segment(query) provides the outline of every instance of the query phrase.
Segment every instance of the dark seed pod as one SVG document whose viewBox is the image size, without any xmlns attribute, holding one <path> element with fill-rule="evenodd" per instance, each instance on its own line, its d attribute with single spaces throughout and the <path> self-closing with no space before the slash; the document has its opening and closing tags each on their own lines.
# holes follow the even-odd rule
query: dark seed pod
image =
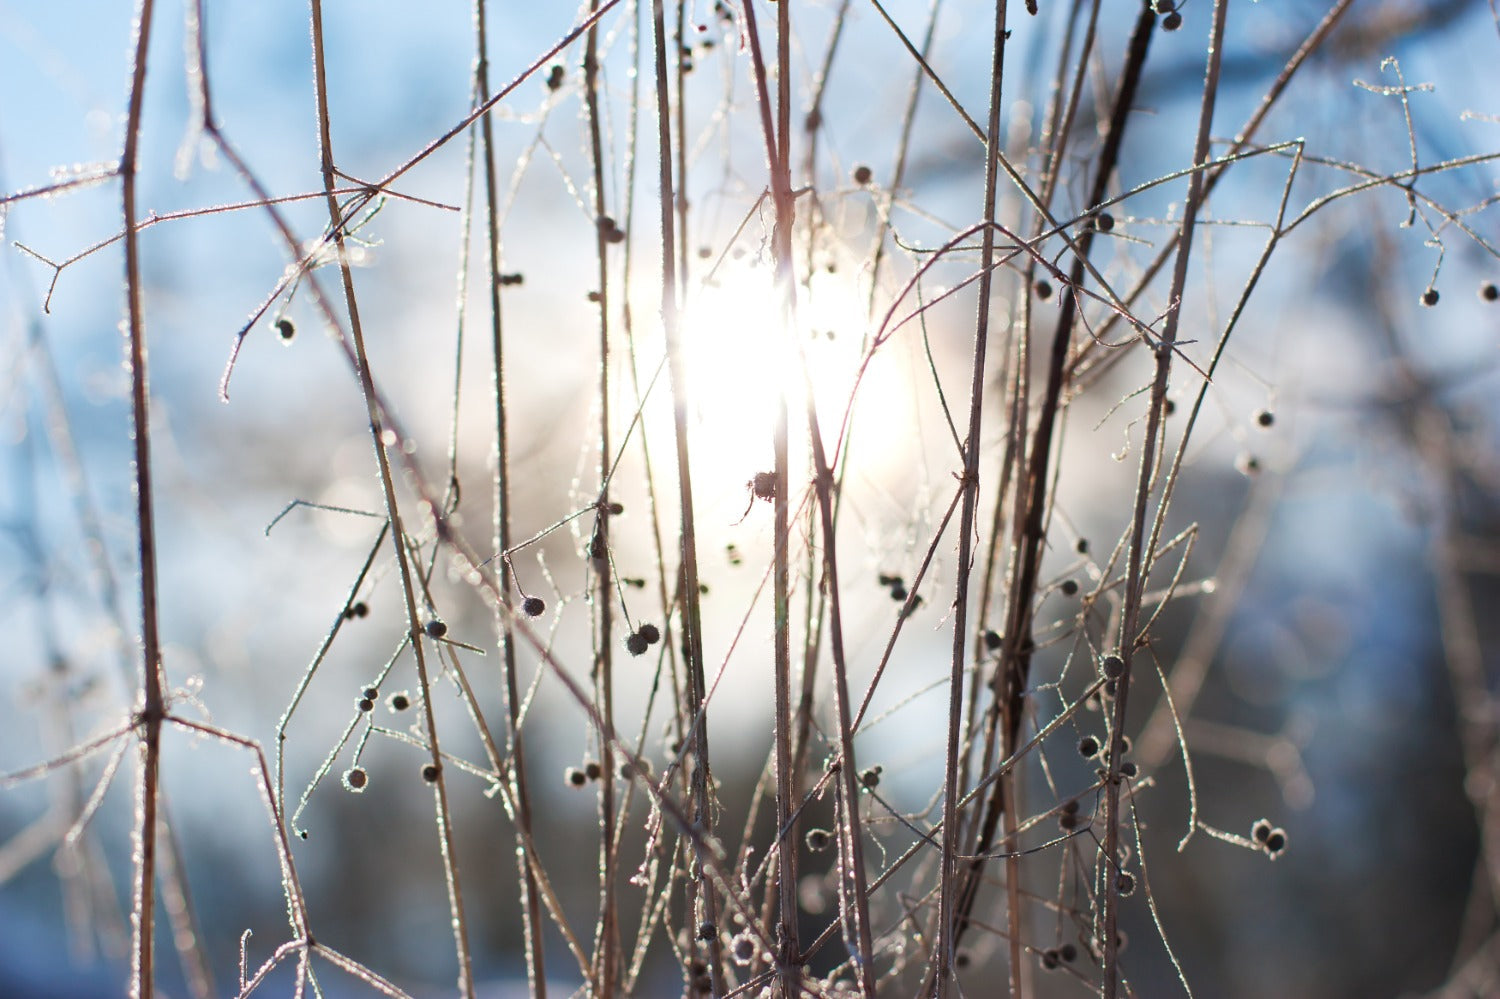
<svg viewBox="0 0 1500 999">
<path fill-rule="evenodd" d="M 1000 634 L 993 630 L 987 630 L 984 635 L 984 642 L 987 649 L 992 650 L 998 650 L 1002 643 L 1002 638 Z"/>
<path fill-rule="evenodd" d="M 595 761 L 589 761 L 585 763 L 584 770 L 586 776 L 588 780 L 593 781 L 598 780 L 602 773 L 602 769 L 599 763 Z"/>
<path fill-rule="evenodd" d="M 1178 30 L 1182 24 L 1182 17 L 1180 13 L 1173 11 L 1165 16 L 1162 21 L 1162 26 L 1164 30 L 1169 32 Z"/>
<path fill-rule="evenodd" d="M 1072 579 L 1063 580 L 1059 586 L 1060 592 L 1067 596 L 1071 596 L 1076 595 L 1079 589 L 1078 583 Z"/>
<path fill-rule="evenodd" d="M 499 283 L 503 286 L 516 286 L 524 284 L 524 274 L 519 272 L 503 274 L 499 275 Z"/>
<path fill-rule="evenodd" d="M 373 702 L 369 697 L 358 699 L 357 704 L 358 710 L 364 714 L 373 710 Z"/>
<path fill-rule="evenodd" d="M 613 516 L 618 516 L 624 514 L 624 507 L 622 503 L 616 502 L 611 502 L 608 506 L 609 513 Z"/>
<path fill-rule="evenodd" d="M 1268 835 L 1264 842 L 1264 847 L 1270 856 L 1276 857 L 1286 848 L 1287 838 L 1285 832 L 1279 828 L 1274 828 Z"/>
<path fill-rule="evenodd" d="M 1059 965 L 1059 952 L 1054 948 L 1047 948 L 1041 952 L 1040 961 L 1042 967 L 1048 970 L 1055 970 Z"/>
<path fill-rule="evenodd" d="M 1100 664 L 1101 673 L 1108 679 L 1116 679 L 1123 675 L 1125 666 L 1122 658 L 1112 654 L 1102 658 Z"/>
<path fill-rule="evenodd" d="M 1434 288 L 1429 287 L 1423 293 L 1420 300 L 1422 305 L 1426 307 L 1431 307 L 1437 305 L 1440 298 L 1439 292 Z"/>
<path fill-rule="evenodd" d="M 565 771 L 565 777 L 568 783 L 574 787 L 581 787 L 586 783 L 588 779 L 586 775 L 581 769 L 570 767 Z"/>
<path fill-rule="evenodd" d="M 1095 224 L 1098 230 L 1104 232 L 1109 232 L 1114 228 L 1115 221 L 1112 215 L 1106 212 L 1099 212 L 1095 218 Z"/>
<path fill-rule="evenodd" d="M 1060 829 L 1064 832 L 1070 832 L 1077 828 L 1080 819 L 1076 813 L 1064 812 L 1058 815 L 1058 824 Z"/>
<path fill-rule="evenodd" d="M 707 942 L 714 940 L 717 935 L 717 929 L 714 923 L 708 921 L 704 921 L 698 926 L 697 935 L 698 940 Z"/>
<path fill-rule="evenodd" d="M 566 71 L 562 64 L 554 64 L 550 69 L 546 81 L 546 85 L 549 90 L 554 92 L 561 88 L 564 82 Z"/>
<path fill-rule="evenodd" d="M 441 638 L 446 635 L 448 629 L 445 623 L 435 619 L 427 622 L 424 626 L 425 633 L 430 637 L 436 639 Z"/>
<path fill-rule="evenodd" d="M 1138 774 L 1138 769 L 1137 764 L 1131 761 L 1125 761 L 1120 764 L 1119 772 L 1121 776 L 1130 779 L 1136 778 Z"/>
<path fill-rule="evenodd" d="M 770 501 L 775 498 L 776 486 L 776 479 L 773 472 L 757 472 L 750 483 L 754 496 L 759 499 Z"/>
<path fill-rule="evenodd" d="M 1050 299 L 1053 292 L 1052 284 L 1044 279 L 1038 279 L 1034 285 L 1034 289 L 1035 293 L 1039 299 L 1044 301 Z"/>
<path fill-rule="evenodd" d="M 871 168 L 865 165 L 857 165 L 852 173 L 852 177 L 855 183 L 862 186 L 870 183 L 872 179 L 872 172 Z"/>
<path fill-rule="evenodd" d="M 420 773 L 423 780 L 428 783 L 434 783 L 438 780 L 440 773 L 440 767 L 434 763 L 428 763 L 422 766 Z"/>
<path fill-rule="evenodd" d="M 1089 551 L 1089 541 L 1085 538 L 1079 538 L 1075 544 L 1075 551 L 1080 554 L 1087 554 Z"/>
<path fill-rule="evenodd" d="M 637 634 L 649 645 L 653 645 L 660 641 L 661 635 L 659 629 L 653 623 L 642 623 L 638 629 Z"/>
<path fill-rule="evenodd" d="M 876 765 L 861 772 L 859 776 L 859 780 L 862 786 L 868 789 L 873 789 L 879 785 L 882 770 L 882 766 Z"/>
<path fill-rule="evenodd" d="M 545 602 L 542 598 L 534 596 L 527 596 L 523 602 L 522 607 L 523 612 L 529 617 L 537 617 L 544 613 L 546 606 Z"/>
<path fill-rule="evenodd" d="M 389 695 L 387 699 L 387 705 L 389 710 L 393 712 L 401 712 L 407 710 L 411 704 L 409 696 L 405 691 L 397 691 Z"/>
<path fill-rule="evenodd" d="M 1091 759 L 1098 755 L 1100 749 L 1100 745 L 1097 739 L 1091 735 L 1086 735 L 1081 738 L 1078 744 L 1078 750 L 1081 756 L 1086 759 Z"/>
<path fill-rule="evenodd" d="M 368 605 L 361 601 L 356 603 L 352 609 L 353 613 L 356 618 L 363 618 L 367 616 L 369 612 Z"/>
<path fill-rule="evenodd" d="M 275 324 L 278 333 L 283 342 L 288 343 L 295 337 L 296 333 L 295 327 L 291 320 L 283 317 L 277 320 Z"/>
<path fill-rule="evenodd" d="M 1270 428 L 1275 422 L 1275 416 L 1273 412 L 1267 409 L 1261 409 L 1256 412 L 1255 417 L 1255 421 L 1257 425 L 1263 428 Z"/>
<path fill-rule="evenodd" d="M 362 690 L 362 696 L 363 698 L 372 700 L 378 697 L 379 689 L 373 686 L 368 686 Z"/>
<path fill-rule="evenodd" d="M 627 651 L 633 656 L 638 656 L 642 655 L 647 651 L 649 644 L 646 638 L 638 632 L 634 632 L 627 637 L 625 644 Z"/>
<path fill-rule="evenodd" d="M 1500 289 L 1492 282 L 1487 281 L 1482 284 L 1479 290 L 1479 295 L 1482 300 L 1488 302 L 1493 302 L 1500 298 Z"/>
<path fill-rule="evenodd" d="M 360 793 L 368 786 L 368 773 L 364 768 L 356 766 L 344 772 L 342 779 L 345 787 L 352 792 Z"/>
<path fill-rule="evenodd" d="M 1065 943 L 1058 949 L 1059 955 L 1064 962 L 1071 962 L 1076 959 L 1078 952 L 1077 947 L 1071 943 Z"/>
</svg>

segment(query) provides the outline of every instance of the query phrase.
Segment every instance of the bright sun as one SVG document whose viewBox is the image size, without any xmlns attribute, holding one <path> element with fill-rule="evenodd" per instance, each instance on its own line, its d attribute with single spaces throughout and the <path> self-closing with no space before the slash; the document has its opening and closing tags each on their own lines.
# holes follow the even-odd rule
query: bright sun
<svg viewBox="0 0 1500 999">
<path fill-rule="evenodd" d="M 692 288 L 682 318 L 693 406 L 694 458 L 708 480 L 741 484 L 753 473 L 772 468 L 778 394 L 785 392 L 789 417 L 789 460 L 794 482 L 809 462 L 806 426 L 806 393 L 810 385 L 830 461 L 860 365 L 866 324 L 865 304 L 858 288 L 841 274 L 820 272 L 798 290 L 796 329 L 785 331 L 771 268 L 733 262 L 720 267 L 713 281 Z M 880 365 L 871 367 L 859 387 L 857 418 L 861 435 L 897 432 L 910 393 Z"/>
</svg>

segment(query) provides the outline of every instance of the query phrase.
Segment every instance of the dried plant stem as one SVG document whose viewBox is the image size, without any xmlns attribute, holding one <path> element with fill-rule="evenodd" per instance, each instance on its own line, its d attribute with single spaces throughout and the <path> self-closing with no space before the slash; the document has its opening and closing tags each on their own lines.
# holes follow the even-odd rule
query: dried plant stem
<svg viewBox="0 0 1500 999">
<path fill-rule="evenodd" d="M 949 717 L 944 763 L 943 825 L 940 863 L 938 921 L 932 968 L 935 995 L 942 999 L 949 995 L 954 957 L 961 934 L 962 898 L 965 893 L 958 873 L 959 822 L 958 803 L 963 790 L 958 783 L 960 747 L 962 739 L 964 674 L 969 594 L 978 495 L 984 390 L 992 292 L 998 169 L 1002 141 L 1001 108 L 1007 12 L 1007 0 L 999 0 L 995 12 L 986 148 L 981 261 L 970 390 L 969 419 L 963 450 L 962 488 L 948 698 Z M 1019 967 L 1012 967 L 1012 986 L 1019 997 Z"/>
<path fill-rule="evenodd" d="M 1195 224 L 1205 195 L 1206 179 L 1204 168 L 1209 159 L 1212 121 L 1216 104 L 1228 5 L 1227 0 L 1215 0 L 1205 79 L 1194 151 L 1194 171 L 1190 176 L 1169 300 L 1173 305 L 1167 315 L 1159 343 L 1154 346 L 1155 370 L 1135 497 L 1119 646 L 1124 668 L 1118 682 L 1112 711 L 1111 746 L 1105 789 L 1103 860 L 1104 901 L 1101 923 L 1104 999 L 1115 999 L 1119 989 L 1118 936 L 1119 887 L 1112 873 L 1117 861 L 1121 822 L 1120 769 L 1124 754 L 1124 731 L 1134 652 L 1145 636 L 1136 633 L 1152 554 L 1145 551 L 1147 515 L 1155 480 L 1157 441 L 1165 411 L 1167 385 L 1180 319 Z M 1160 503 L 1165 507 L 1171 495 L 1163 495 Z"/>
<path fill-rule="evenodd" d="M 122 193 L 126 295 L 127 359 L 130 373 L 141 606 L 141 701 L 136 720 L 141 741 L 135 833 L 135 874 L 132 911 L 133 944 L 130 992 L 135 999 L 149 999 L 154 993 L 154 932 L 161 730 L 166 712 L 162 682 L 158 620 L 158 589 L 152 477 L 148 364 L 137 226 L 136 179 L 147 61 L 154 10 L 154 0 L 139 0 L 134 23 L 135 43 L 123 149 L 119 165 Z"/>
<path fill-rule="evenodd" d="M 609 290 L 608 247 L 615 228 L 606 226 L 604 154 L 600 125 L 598 29 L 597 20 L 586 34 L 584 61 L 584 95 L 593 173 L 593 200 L 597 279 L 599 374 L 598 401 L 599 417 L 597 509 L 590 556 L 596 578 L 594 603 L 596 619 L 594 678 L 596 706 L 611 731 L 614 727 L 613 692 L 613 602 L 609 525 L 610 411 Z M 598 742 L 603 778 L 599 782 L 600 836 L 600 906 L 596 931 L 595 976 L 596 994 L 606 999 L 614 995 L 621 967 L 616 887 L 618 862 L 616 838 L 615 761 L 609 739 L 600 731 Z M 591 0 L 591 13 L 598 13 L 599 0 Z"/>
<path fill-rule="evenodd" d="M 336 172 L 333 159 L 321 0 L 310 0 L 310 10 L 321 168 L 326 194 L 330 232 L 337 255 L 358 375 L 365 402 L 402 590 L 420 691 L 428 747 L 435 778 L 432 782 L 440 851 L 448 893 L 458 971 L 459 994 L 472 998 L 474 992 L 471 962 L 452 825 L 423 640 L 423 623 L 417 607 L 416 590 L 385 440 L 385 425 L 377 398 L 345 244 L 345 221 L 336 197 Z M 442 512 L 433 506 L 432 515 L 439 518 Z"/>
<path fill-rule="evenodd" d="M 498 775 L 510 784 L 521 896 L 520 900 L 529 992 L 534 999 L 545 999 L 547 992 L 540 897 L 532 840 L 533 820 L 527 778 L 524 738 L 520 728 L 520 694 L 513 627 L 513 589 L 502 559 L 496 573 L 494 622 L 501 652 L 510 763 L 509 773 Z M 495 414 L 496 464 L 492 482 L 493 504 L 493 538 L 496 551 L 510 551 L 511 540 L 508 413 L 505 387 L 503 317 L 499 276 L 501 261 L 499 230 L 500 195 L 496 169 L 492 115 L 479 118 L 482 165 L 485 183 L 485 259 L 492 352 L 492 390 Z M 487 0 L 475 0 L 476 61 L 474 70 L 477 100 L 481 105 L 490 99 Z"/>
<path fill-rule="evenodd" d="M 692 824 L 699 835 L 691 844 L 695 857 L 687 882 L 689 911 L 700 910 L 703 922 L 715 930 L 706 942 L 715 994 L 725 991 L 721 938 L 718 932 L 718 902 L 713 884 L 703 878 L 704 862 L 702 843 L 713 840 L 714 818 L 709 795 L 710 772 L 697 547 L 688 430 L 688 390 L 685 352 L 679 320 L 676 272 L 676 243 L 673 218 L 674 194 L 672 145 L 667 52 L 670 43 L 666 33 L 663 0 L 652 0 L 653 38 L 658 141 L 660 228 L 662 259 L 661 310 L 673 404 L 680 519 L 679 595 L 688 687 L 683 713 L 691 722 L 686 745 L 691 754 Z"/>
</svg>

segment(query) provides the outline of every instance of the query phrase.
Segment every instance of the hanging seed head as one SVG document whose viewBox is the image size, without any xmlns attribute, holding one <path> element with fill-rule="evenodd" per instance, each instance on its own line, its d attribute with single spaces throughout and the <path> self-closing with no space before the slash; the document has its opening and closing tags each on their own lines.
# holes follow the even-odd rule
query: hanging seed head
<svg viewBox="0 0 1500 999">
<path fill-rule="evenodd" d="M 586 761 L 584 768 L 585 774 L 588 780 L 595 781 L 599 779 L 602 773 L 601 765 L 595 761 Z"/>
<path fill-rule="evenodd" d="M 1108 679 L 1117 679 L 1124 674 L 1125 664 L 1120 656 L 1111 654 L 1102 658 L 1100 664 L 1101 673 Z"/>
<path fill-rule="evenodd" d="M 1048 970 L 1053 970 L 1057 968 L 1060 960 L 1058 951 L 1054 948 L 1047 948 L 1041 952 L 1040 961 L 1042 967 Z"/>
<path fill-rule="evenodd" d="M 345 788 L 354 793 L 360 793 L 368 786 L 368 774 L 364 768 L 356 766 L 345 771 L 341 777 Z"/>
<path fill-rule="evenodd" d="M 296 334 L 296 330 L 294 325 L 291 320 L 284 317 L 277 320 L 275 324 L 278 333 L 282 341 L 289 344 L 294 338 Z"/>
<path fill-rule="evenodd" d="M 574 767 L 569 767 L 565 773 L 565 778 L 570 786 L 577 787 L 581 787 L 586 784 L 588 779 L 585 773 L 581 769 Z"/>
<path fill-rule="evenodd" d="M 372 698 L 364 697 L 357 700 L 357 707 L 360 712 L 367 713 L 373 710 L 374 704 Z"/>
<path fill-rule="evenodd" d="M 852 177 L 855 183 L 862 186 L 870 183 L 873 175 L 870 167 L 862 164 L 855 167 L 852 173 Z"/>
<path fill-rule="evenodd" d="M 627 651 L 633 656 L 638 656 L 642 655 L 647 651 L 649 644 L 646 638 L 639 632 L 633 632 L 626 639 L 625 644 Z"/>
<path fill-rule="evenodd" d="M 1076 595 L 1079 589 L 1079 585 L 1074 579 L 1067 579 L 1062 581 L 1059 587 L 1061 593 L 1067 596 L 1071 596 Z"/>
<path fill-rule="evenodd" d="M 440 620 L 435 619 L 427 622 L 424 626 L 424 632 L 430 637 L 436 639 L 441 638 L 446 635 L 448 629 L 445 623 Z"/>
<path fill-rule="evenodd" d="M 1162 21 L 1162 26 L 1164 30 L 1169 32 L 1178 30 L 1182 25 L 1182 15 L 1174 10 L 1166 15 Z"/>
<path fill-rule="evenodd" d="M 860 783 L 864 788 L 873 789 L 879 785 L 882 771 L 882 767 L 878 765 L 866 769 L 860 773 L 859 778 Z"/>
<path fill-rule="evenodd" d="M 1492 282 L 1486 281 L 1480 286 L 1479 293 L 1479 297 L 1484 301 L 1489 302 L 1493 302 L 1500 298 L 1500 289 Z"/>
<path fill-rule="evenodd" d="M 1053 292 L 1052 284 L 1044 279 L 1038 279 L 1034 285 L 1034 291 L 1039 300 L 1049 300 Z"/>
<path fill-rule="evenodd" d="M 1268 819 L 1262 818 L 1254 823 L 1252 827 L 1252 837 L 1258 844 L 1265 844 L 1274 828 Z"/>
<path fill-rule="evenodd" d="M 1000 634 L 993 630 L 987 630 L 984 634 L 984 641 L 986 648 L 992 651 L 999 649 L 1002 644 L 1002 638 Z"/>
<path fill-rule="evenodd" d="M 659 629 L 654 624 L 648 623 L 642 623 L 637 632 L 648 645 L 653 645 L 660 641 L 661 635 Z"/>
<path fill-rule="evenodd" d="M 524 599 L 522 606 L 523 612 L 529 617 L 537 617 L 544 613 L 546 606 L 545 602 L 542 598 L 534 596 L 529 596 Z"/>
<path fill-rule="evenodd" d="M 401 712 L 407 710 L 411 705 L 409 694 L 405 691 L 397 691 L 390 694 L 387 699 L 387 707 L 392 713 Z"/>
<path fill-rule="evenodd" d="M 1100 744 L 1096 737 L 1089 735 L 1085 735 L 1080 740 L 1078 744 L 1078 751 L 1084 759 L 1091 759 L 1097 756 L 1100 750 Z"/>
<path fill-rule="evenodd" d="M 1278 856 L 1285 850 L 1287 839 L 1285 831 L 1279 827 L 1270 831 L 1263 845 L 1268 854 L 1273 858 Z"/>
<path fill-rule="evenodd" d="M 420 771 L 423 781 L 430 784 L 437 781 L 440 774 L 440 768 L 438 764 L 429 762 L 422 767 Z"/>
<path fill-rule="evenodd" d="M 1428 287 L 1423 293 L 1420 299 L 1421 303 L 1424 307 L 1432 307 L 1438 304 L 1440 297 L 1439 292 L 1434 288 Z"/>
<path fill-rule="evenodd" d="M 699 924 L 697 931 L 697 939 L 705 942 L 714 940 L 717 934 L 717 929 L 714 923 L 709 921 L 705 921 Z"/>
</svg>

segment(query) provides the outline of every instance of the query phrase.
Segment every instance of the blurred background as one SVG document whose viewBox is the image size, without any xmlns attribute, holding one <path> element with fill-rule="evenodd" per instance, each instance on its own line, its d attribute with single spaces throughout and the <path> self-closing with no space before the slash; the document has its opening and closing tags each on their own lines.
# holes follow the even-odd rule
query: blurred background
<svg viewBox="0 0 1500 999">
<path fill-rule="evenodd" d="M 1500 789 L 1495 788 L 1500 548 L 1495 227 L 1500 31 L 1486 2 L 1355 2 L 1260 127 L 1259 146 L 1304 140 L 1238 164 L 1212 193 L 1183 310 L 1184 357 L 1204 367 L 1250 279 L 1256 282 L 1192 430 L 1165 535 L 1192 537 L 1180 593 L 1159 618 L 1149 659 L 1172 678 L 1193 784 L 1157 681 L 1133 705 L 1131 733 L 1148 784 L 1135 801 L 1159 932 L 1143 891 L 1127 901 L 1125 970 L 1138 996 L 1182 993 L 1163 934 L 1196 996 L 1348 997 L 1500 994 Z M 414 689 L 400 586 L 381 535 L 383 501 L 357 378 L 305 289 L 279 296 L 243 339 L 224 404 L 219 387 L 238 334 L 292 262 L 264 211 L 253 207 L 157 222 L 142 233 L 166 669 L 178 711 L 283 751 L 297 862 L 318 937 L 418 995 L 448 994 L 454 974 L 446 897 L 418 747 L 379 737 L 362 750 L 363 794 L 342 787 L 362 689 L 383 674 L 375 721 L 401 731 L 410 721 L 389 698 Z M 0 731 L 0 772 L 16 772 L 120 724 L 135 696 L 139 611 L 120 244 L 120 217 L 117 181 L 4 203 L 0 271 L 0 691 L 13 710 Z M 737 830 L 770 746 L 770 514 L 746 485 L 771 463 L 771 401 L 786 373 L 751 345 L 772 309 L 766 164 L 740 20 L 702 0 L 680 7 L 692 68 L 685 91 L 687 239 L 683 296 L 718 795 Z M 810 385 L 831 443 L 871 331 L 929 251 L 979 217 L 983 148 L 939 94 L 924 85 L 900 182 L 892 185 L 913 64 L 875 6 L 824 0 L 797 4 L 794 95 L 808 109 L 835 23 L 846 33 L 827 73 L 812 173 L 791 157 L 819 225 L 798 241 Z M 493 113 L 503 202 L 504 295 L 513 533 L 525 539 L 591 507 L 598 491 L 598 331 L 591 168 L 578 41 L 517 86 Z M 464 485 L 454 522 L 474 551 L 491 555 L 493 417 L 481 226 L 464 224 L 470 163 L 460 136 L 404 176 L 400 191 L 359 227 L 355 274 L 374 372 L 427 483 Z M 867 686 L 901 609 L 882 578 L 914 579 L 947 507 L 960 458 L 943 409 L 963 422 L 975 305 L 971 288 L 931 307 L 873 358 L 849 412 L 841 556 L 846 639 L 857 691 Z M 671 425 L 660 329 L 654 102 L 649 58 L 635 74 L 636 11 L 623 5 L 600 22 L 607 188 L 632 256 L 613 260 L 616 307 L 632 309 L 634 341 L 615 341 L 613 558 L 630 619 L 661 623 L 676 535 Z M 106 773 L 109 751 L 0 793 L 0 995 L 120 995 L 128 968 L 133 752 L 75 846 L 59 843 Z M 7 195 L 110 166 L 121 144 L 133 33 L 130 5 L 0 3 L 0 191 Z M 464 118 L 472 103 L 473 11 L 379 1 L 324 5 L 333 145 L 348 177 L 377 181 Z M 288 934 L 271 827 L 245 750 L 175 730 L 164 740 L 163 781 L 217 994 L 234 994 L 242 947 L 255 968 Z M 1070 400 L 1045 571 L 1038 718 L 1083 686 L 1069 624 L 1128 525 L 1151 358 L 1124 351 Z M 207 5 L 208 74 L 223 131 L 274 197 L 322 192 L 306 10 L 278 2 Z M 941 789 L 955 540 L 947 529 L 858 743 L 897 808 L 922 813 Z M 598 750 L 579 705 L 522 649 L 532 783 L 547 866 L 566 912 L 592 926 L 598 833 L 595 793 L 566 779 Z M 237 173 L 195 132 L 182 8 L 156 11 L 143 122 L 140 205 L 154 216 L 256 200 Z M 484 780 L 459 774 L 450 791 L 481 995 L 526 994 L 512 831 Z M 1179 30 L 1156 36 L 1115 191 L 1142 186 L 1191 162 L 1210 4 L 1191 0 Z M 1233 3 L 1215 137 L 1234 138 L 1330 3 Z M 547 601 L 537 625 L 553 656 L 586 679 L 592 651 L 588 516 L 550 532 L 514 558 L 515 584 Z M 1004 117 L 1009 158 L 1032 171 L 1070 4 L 1043 2 L 1035 19 L 1013 10 Z M 980 4 L 891 2 L 889 14 L 918 43 L 935 9 L 929 61 L 976 120 L 988 100 L 990 12 Z M 505 716 L 490 606 L 428 536 L 435 603 L 450 636 L 489 654 L 465 659 L 487 716 Z M 1179 176 L 1124 199 L 1096 264 L 1129 285 L 1177 226 L 1188 182 Z M 1061 206 L 1075 213 L 1136 6 L 1104 3 Z M 492 10 L 490 62 L 496 88 L 524 72 L 581 19 L 578 9 L 541 3 Z M 617 716 L 657 767 L 672 759 L 669 684 L 655 654 L 617 664 Z M 1092 723 L 1083 712 L 1039 753 L 1030 775 L 1039 812 L 1093 772 L 1073 748 Z M 1004 988 L 1004 941 L 976 943 L 965 987 L 983 995 Z M 480 741 L 451 695 L 439 706 L 447 750 L 483 763 Z M 1289 844 L 1277 860 L 1195 828 L 1194 819 L 1236 838 L 1266 817 Z M 327 209 L 318 196 L 279 206 L 301 240 L 320 237 Z M 639 995 L 676 994 L 681 974 L 667 950 L 649 960 Z M 920 292 L 929 303 L 973 273 L 973 256 L 932 267 Z M 1179 364 L 1169 449 L 1203 381 Z M 559 995 L 581 985 L 559 935 L 545 941 Z M 985 460 L 992 475 L 1004 440 L 996 359 Z M 1328 197 L 1391 173 L 1463 160 L 1414 182 Z M 1034 977 L 1036 995 L 1089 994 L 1068 969 Z M 1005 270 L 994 309 L 1003 331 L 1026 290 Z M 814 877 L 803 891 L 809 928 L 825 925 L 828 888 Z M 191 994 L 163 932 L 162 989 Z M 639 858 L 647 811 L 638 800 L 624 855 Z M 1154 285 L 1135 310 L 1152 319 L 1171 306 Z M 1035 890 L 1057 892 L 1058 863 L 1041 860 Z M 1007 186 L 999 215 L 1014 221 L 1025 203 Z M 1279 216 L 1280 236 L 1264 270 L 1256 264 Z M 337 301 L 336 267 L 314 274 Z M 903 830 L 871 827 L 899 853 Z M 326 995 L 365 993 L 331 978 Z"/>
</svg>

